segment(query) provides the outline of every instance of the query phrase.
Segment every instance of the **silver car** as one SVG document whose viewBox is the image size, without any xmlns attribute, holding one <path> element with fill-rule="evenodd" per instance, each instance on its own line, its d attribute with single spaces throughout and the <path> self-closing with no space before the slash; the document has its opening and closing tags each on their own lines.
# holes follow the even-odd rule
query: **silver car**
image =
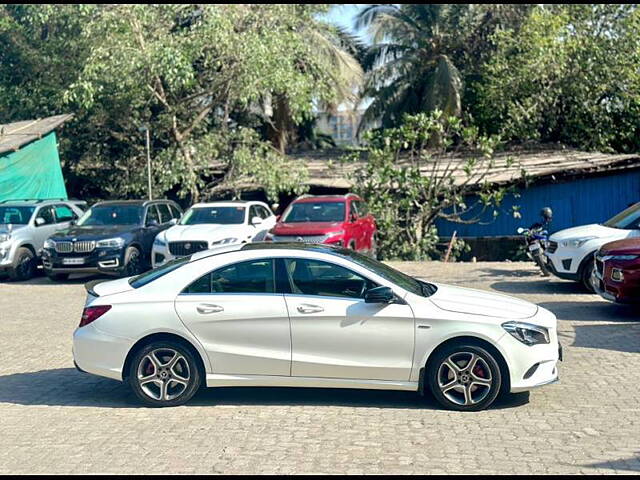
<svg viewBox="0 0 640 480">
<path fill-rule="evenodd" d="M 87 202 L 59 199 L 49 200 L 6 200 L 0 202 L 0 272 L 7 272 L 12 280 L 26 280 L 34 276 L 45 240 L 56 231 L 67 227 L 83 213 L 83 209 Z"/>
</svg>

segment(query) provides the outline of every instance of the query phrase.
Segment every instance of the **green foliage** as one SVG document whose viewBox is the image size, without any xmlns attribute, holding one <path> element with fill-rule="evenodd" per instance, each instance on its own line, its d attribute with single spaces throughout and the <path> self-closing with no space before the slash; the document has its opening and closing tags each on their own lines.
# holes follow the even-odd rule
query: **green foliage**
<svg viewBox="0 0 640 480">
<path fill-rule="evenodd" d="M 477 82 L 478 102 L 474 107 L 476 120 L 489 132 L 500 133 L 508 140 L 517 141 L 536 139 L 543 141 L 557 141 L 582 148 L 623 151 L 636 151 L 640 146 L 640 77 L 638 69 L 640 62 L 640 13 L 635 5 L 586 5 L 540 6 L 535 9 L 519 31 L 505 30 L 495 34 L 496 51 L 485 67 L 481 81 Z"/>
<path fill-rule="evenodd" d="M 436 111 L 429 114 L 406 115 L 400 127 L 365 134 L 368 144 L 366 165 L 354 174 L 354 188 L 368 203 L 377 220 L 379 235 L 378 242 L 380 255 L 385 259 L 418 260 L 428 258 L 434 254 L 438 236 L 434 222 L 439 218 L 460 222 L 476 222 L 486 210 L 501 203 L 507 189 L 489 184 L 486 180 L 487 173 L 493 165 L 492 155 L 498 138 L 479 135 L 477 128 L 467 127 L 457 118 L 444 116 L 442 112 Z M 441 141 L 437 148 L 428 147 L 435 134 Z M 359 153 L 345 157 L 344 161 L 355 161 L 360 158 Z M 470 205 L 466 204 L 471 193 L 475 194 L 477 199 Z M 464 245 L 455 245 L 460 254 Z"/>
<path fill-rule="evenodd" d="M 0 7 L 0 120 L 6 122 L 69 111 L 77 115 L 66 128 L 65 140 L 61 145 L 65 173 L 74 194 L 85 196 L 143 195 L 146 190 L 146 159 L 144 127 L 151 132 L 156 197 L 170 191 L 195 201 L 202 195 L 237 191 L 240 184 L 262 188 L 272 198 L 282 191 L 298 193 L 306 173 L 303 165 L 290 161 L 274 150 L 267 140 L 256 133 L 266 124 L 275 126 L 275 130 L 292 127 L 312 117 L 314 101 L 332 105 L 342 100 L 362 72 L 352 56 L 342 49 L 344 39 L 335 28 L 317 20 L 318 14 L 326 11 L 326 5 L 133 5 L 112 4 L 86 6 L 8 5 Z M 277 98 L 286 109 L 268 108 L 272 98 Z"/>
</svg>

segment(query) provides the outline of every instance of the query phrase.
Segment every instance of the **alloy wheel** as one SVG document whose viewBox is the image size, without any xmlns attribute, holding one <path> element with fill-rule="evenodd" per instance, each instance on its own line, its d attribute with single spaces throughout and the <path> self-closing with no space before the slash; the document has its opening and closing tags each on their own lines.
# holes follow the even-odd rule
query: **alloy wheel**
<svg viewBox="0 0 640 480">
<path fill-rule="evenodd" d="M 187 359 L 179 352 L 171 348 L 159 348 L 153 350 L 148 353 L 140 360 L 137 370 L 137 380 L 142 392 L 150 398 L 157 401 L 168 401 L 173 400 L 181 396 L 187 389 L 191 381 L 191 371 Z"/>
<path fill-rule="evenodd" d="M 468 406 L 480 403 L 489 395 L 493 382 L 490 367 L 484 359 L 474 352 L 460 351 L 448 356 L 440 365 L 437 374 L 437 384 L 443 396 L 457 405 Z"/>
</svg>

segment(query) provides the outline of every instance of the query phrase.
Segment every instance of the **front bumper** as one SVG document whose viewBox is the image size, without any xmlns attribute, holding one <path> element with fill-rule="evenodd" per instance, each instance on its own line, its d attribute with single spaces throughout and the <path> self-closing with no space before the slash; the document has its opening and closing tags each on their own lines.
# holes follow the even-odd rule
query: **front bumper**
<svg viewBox="0 0 640 480">
<path fill-rule="evenodd" d="M 602 262 L 603 259 L 596 257 L 596 267 L 593 271 L 591 281 L 595 291 L 603 298 L 609 301 L 624 304 L 640 303 L 640 271 L 639 266 L 630 262 L 618 261 L 610 261 Z M 615 269 L 622 273 L 624 279 L 620 281 L 613 280 L 611 272 Z"/>
<path fill-rule="evenodd" d="M 55 273 L 101 273 L 115 275 L 121 275 L 124 267 L 124 249 L 106 249 L 98 248 L 88 253 L 74 253 L 62 254 L 58 253 L 53 249 L 44 249 L 42 253 L 42 263 L 46 272 Z"/>
<path fill-rule="evenodd" d="M 545 251 L 545 255 L 547 258 L 547 266 L 552 273 L 560 278 L 568 280 L 579 281 L 579 276 L 578 271 L 581 261 L 584 256 L 580 256 L 580 251 L 575 249 L 569 249 L 560 245 L 558 245 L 557 249 L 552 253 Z"/>
</svg>

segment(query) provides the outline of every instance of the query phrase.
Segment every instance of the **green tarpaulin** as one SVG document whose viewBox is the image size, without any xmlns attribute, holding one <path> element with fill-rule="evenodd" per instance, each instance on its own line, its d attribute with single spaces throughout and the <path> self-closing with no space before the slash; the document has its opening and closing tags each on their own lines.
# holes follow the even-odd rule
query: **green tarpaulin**
<svg viewBox="0 0 640 480">
<path fill-rule="evenodd" d="M 0 201 L 10 199 L 40 199 L 59 198 L 68 199 L 58 155 L 56 137 L 54 132 L 50 132 L 45 136 L 22 147 L 17 151 L 0 153 Z"/>
</svg>

